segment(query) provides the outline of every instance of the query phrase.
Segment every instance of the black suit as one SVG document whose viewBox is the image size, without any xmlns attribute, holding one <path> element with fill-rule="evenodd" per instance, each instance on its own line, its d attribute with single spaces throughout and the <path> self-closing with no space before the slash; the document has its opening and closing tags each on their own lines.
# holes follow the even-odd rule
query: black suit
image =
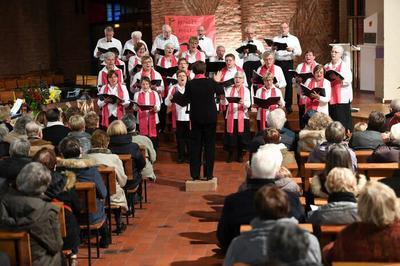
<svg viewBox="0 0 400 266">
<path fill-rule="evenodd" d="M 193 179 L 199 179 L 200 173 L 202 154 L 202 148 L 204 147 L 205 166 L 204 167 L 204 177 L 211 178 L 213 177 L 213 172 L 215 153 L 215 138 L 217 118 L 217 112 L 215 98 L 215 94 L 220 95 L 225 93 L 222 87 L 212 80 L 205 78 L 198 79 L 194 79 L 186 83 L 185 98 L 190 105 L 191 136 L 190 163 L 190 174 Z"/>
<path fill-rule="evenodd" d="M 64 137 L 66 137 L 71 130 L 69 128 L 62 125 L 52 125 L 54 126 L 46 127 L 42 130 L 43 135 L 43 139 L 49 141 L 57 148 L 58 145 Z"/>
</svg>

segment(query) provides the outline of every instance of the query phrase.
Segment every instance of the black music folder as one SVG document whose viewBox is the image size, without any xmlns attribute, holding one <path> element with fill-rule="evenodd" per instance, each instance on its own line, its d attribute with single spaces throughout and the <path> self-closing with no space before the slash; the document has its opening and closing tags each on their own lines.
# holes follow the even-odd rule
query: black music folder
<svg viewBox="0 0 400 266">
<path fill-rule="evenodd" d="M 310 89 L 303 84 L 300 84 L 301 86 L 302 91 L 303 95 L 307 96 L 307 97 L 311 98 L 311 93 L 314 92 L 323 97 L 327 96 L 326 95 L 325 89 L 323 88 L 316 87 L 312 89 Z"/>
<path fill-rule="evenodd" d="M 241 99 L 241 97 L 225 97 L 228 102 L 231 103 L 239 103 Z"/>
<path fill-rule="evenodd" d="M 258 73 L 254 70 L 253 71 L 253 77 L 252 75 L 253 80 L 253 84 L 262 85 L 264 85 L 263 77 Z M 274 77 L 273 82 L 274 84 L 278 83 L 278 82 L 275 76 Z"/>
<path fill-rule="evenodd" d="M 221 61 L 216 61 L 218 62 L 209 62 L 205 63 L 207 64 L 207 72 L 209 72 L 214 73 L 219 71 L 225 67 L 226 65 L 226 63 Z"/>
<path fill-rule="evenodd" d="M 262 108 L 267 109 L 272 105 L 277 105 L 279 103 L 280 99 L 280 97 L 270 97 L 266 99 L 262 99 L 257 97 L 253 97 L 254 103 L 255 104 L 259 107 Z"/>
<path fill-rule="evenodd" d="M 340 80 L 344 80 L 344 78 L 340 73 L 335 70 L 331 69 L 331 70 L 326 71 L 324 78 L 327 79 L 332 82 L 333 81 L 336 79 L 334 77 L 335 75 L 340 78 Z"/>
<path fill-rule="evenodd" d="M 160 66 L 156 66 L 155 69 L 158 72 L 163 76 L 165 77 L 169 76 L 173 76 L 178 70 L 178 66 L 167 68 L 162 67 Z"/>
<path fill-rule="evenodd" d="M 302 73 L 297 72 L 296 70 L 290 69 L 289 72 L 294 77 L 300 77 L 303 81 L 304 83 L 307 79 L 311 78 L 315 77 L 314 76 L 312 72 L 308 72 Z"/>
<path fill-rule="evenodd" d="M 253 44 L 249 44 L 251 43 L 244 45 L 236 49 L 236 50 L 239 54 L 244 52 L 245 49 L 248 49 L 249 51 L 249 53 L 256 53 L 257 51 L 257 46 Z"/>
</svg>

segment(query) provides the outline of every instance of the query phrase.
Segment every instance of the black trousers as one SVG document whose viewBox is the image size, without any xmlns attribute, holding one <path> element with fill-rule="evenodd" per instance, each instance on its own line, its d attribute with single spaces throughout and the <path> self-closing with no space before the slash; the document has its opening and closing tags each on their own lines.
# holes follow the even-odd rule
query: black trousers
<svg viewBox="0 0 400 266">
<path fill-rule="evenodd" d="M 165 102 L 165 98 L 164 97 L 160 107 L 160 111 L 158 112 L 159 120 L 159 131 L 164 132 L 166 125 L 167 112 L 167 107 L 164 102 Z"/>
<path fill-rule="evenodd" d="M 338 121 L 342 123 L 342 125 L 346 128 L 346 132 L 348 130 L 352 131 L 353 127 L 352 123 L 351 110 L 351 106 L 350 102 L 345 104 L 335 104 L 333 105 L 329 104 L 329 114 L 334 121 Z"/>
<path fill-rule="evenodd" d="M 213 177 L 213 172 L 215 156 L 216 125 L 216 123 L 204 124 L 200 124 L 192 121 L 191 127 L 190 142 L 190 174 L 193 179 L 200 179 L 200 172 L 202 157 L 202 152 L 204 147 L 204 156 L 205 162 L 203 170 L 204 176 L 205 177 L 209 178 Z"/>
<path fill-rule="evenodd" d="M 184 159 L 188 157 L 190 153 L 190 121 L 178 121 L 177 119 L 176 124 L 176 138 L 177 142 L 178 158 L 180 159 Z"/>
<path fill-rule="evenodd" d="M 226 132 L 226 127 L 225 125 L 224 146 L 224 150 L 229 151 L 227 152 L 232 152 L 236 149 L 238 152 L 238 154 L 241 154 L 245 149 L 246 151 L 250 141 L 250 134 L 249 119 L 244 119 L 244 130 L 242 133 L 238 133 L 238 119 L 234 119 L 234 126 L 233 133 L 231 134 Z M 226 125 L 226 120 L 225 123 Z"/>
<path fill-rule="evenodd" d="M 284 99 L 286 108 L 291 108 L 293 101 L 292 96 L 293 92 L 292 83 L 292 77 L 290 73 L 289 72 L 290 69 L 293 69 L 293 60 L 289 60 L 285 61 L 276 60 L 275 63 L 277 65 L 281 67 L 287 84 L 286 86 Z"/>
</svg>

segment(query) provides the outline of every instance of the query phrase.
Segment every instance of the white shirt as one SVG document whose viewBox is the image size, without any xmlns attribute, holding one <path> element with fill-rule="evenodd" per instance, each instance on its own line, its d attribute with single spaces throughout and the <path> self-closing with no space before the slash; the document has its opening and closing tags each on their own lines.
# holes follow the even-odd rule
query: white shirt
<svg viewBox="0 0 400 266">
<path fill-rule="evenodd" d="M 244 97 L 243 101 L 244 109 L 244 117 L 245 119 L 249 119 L 248 112 L 248 108 L 250 108 L 251 104 L 250 95 L 250 91 L 244 85 Z M 233 96 L 234 97 L 240 97 L 238 89 L 237 89 L 233 86 L 226 88 L 225 91 L 225 97 L 232 97 L 231 94 L 233 88 L 235 90 Z M 238 119 L 238 110 L 239 104 L 235 103 L 231 103 L 233 104 L 233 117 L 234 119 Z M 226 120 L 228 117 L 229 102 L 225 99 L 223 102 L 224 105 L 227 105 Z"/>
<path fill-rule="evenodd" d="M 155 55 L 156 49 L 160 49 L 164 50 L 165 48 L 165 44 L 170 43 L 172 43 L 175 49 L 179 52 L 180 47 L 178 39 L 175 35 L 171 34 L 169 38 L 165 40 L 163 34 L 159 34 L 155 39 L 152 46 L 151 53 L 151 54 Z"/>
<path fill-rule="evenodd" d="M 197 54 L 200 54 L 200 62 L 201 61 L 205 62 L 205 59 L 206 57 L 204 53 L 198 50 L 193 54 L 190 54 L 189 50 L 188 50 L 184 52 L 181 57 L 184 58 L 186 58 L 189 64 L 191 64 L 199 60 L 197 60 Z"/>
<path fill-rule="evenodd" d="M 137 81 L 140 80 L 141 80 L 143 69 L 142 70 L 136 73 L 133 77 L 131 85 L 131 91 L 132 93 L 136 93 L 139 89 L 136 85 Z M 161 82 L 160 86 L 157 87 L 157 92 L 161 95 L 164 90 L 164 85 L 162 77 L 159 72 L 158 72 L 153 69 L 154 73 L 155 73 L 154 78 L 156 80 L 161 80 Z M 151 80 L 150 72 L 148 76 Z"/>
<path fill-rule="evenodd" d="M 198 36 L 199 40 L 199 45 L 204 53 L 205 53 L 206 57 L 208 58 L 214 55 L 215 53 L 213 42 L 211 39 L 206 36 Z"/>
<path fill-rule="evenodd" d="M 225 62 L 225 61 L 224 57 L 220 58 L 217 57 L 219 56 L 211 56 L 209 59 L 210 62 Z"/>
<path fill-rule="evenodd" d="M 118 59 L 118 63 L 119 65 L 120 66 L 115 65 L 117 68 L 122 70 L 123 76 L 123 80 L 125 80 L 126 74 L 126 66 L 125 62 L 118 58 L 115 59 L 116 62 L 116 64 Z M 104 61 L 100 64 L 103 66 L 107 65 L 106 64 Z M 122 66 L 122 68 L 118 67 L 121 66 Z"/>
<path fill-rule="evenodd" d="M 104 85 L 102 81 L 102 72 L 108 73 L 108 70 L 105 65 L 102 69 L 102 70 L 99 71 L 97 81 L 97 87 L 100 88 Z M 113 70 L 114 70 L 121 73 L 121 80 L 122 78 L 121 82 L 124 83 L 124 82 L 123 78 L 124 79 L 122 70 L 121 70 L 116 66 L 114 64 Z"/>
<path fill-rule="evenodd" d="M 158 112 L 159 112 L 161 104 L 159 94 L 154 91 L 150 90 L 146 91 L 146 92 L 142 90 L 135 92 L 133 101 L 136 103 L 138 102 L 139 93 L 145 92 L 145 101 L 144 105 L 150 105 L 150 93 L 155 93 L 155 100 L 156 112 Z M 133 108 L 136 111 L 140 110 L 139 109 L 139 107 L 135 104 Z M 159 121 L 158 114 L 156 113 L 156 122 L 158 125 Z M 150 110 L 143 111 L 146 112 L 149 117 L 150 111 Z M 139 116 L 137 113 L 137 120 L 139 123 Z"/>
<path fill-rule="evenodd" d="M 108 87 L 108 93 L 106 94 L 114 95 L 118 97 L 118 84 L 117 84 L 113 87 L 112 87 L 108 84 L 109 85 L 105 85 L 100 89 L 99 94 L 104 94 L 105 88 Z M 129 94 L 125 85 L 121 85 L 121 86 L 123 93 L 123 100 L 122 104 L 124 108 L 125 107 L 129 106 L 130 102 Z M 117 108 L 118 104 L 116 103 L 114 104 L 108 103 L 107 107 L 110 115 L 117 117 Z M 103 108 L 106 104 L 105 102 L 99 99 L 98 99 L 97 103 L 99 107 L 99 108 Z"/>
<path fill-rule="evenodd" d="M 306 64 L 305 62 L 301 62 L 303 63 L 298 64 L 295 70 L 296 70 L 297 73 L 304 73 L 313 72 L 313 69 L 311 69 L 312 64 Z M 301 93 L 301 88 L 299 84 L 297 84 L 296 79 L 294 76 L 292 79 L 292 84 L 293 88 L 295 88 L 298 95 L 302 94 Z M 301 71 L 303 67 L 304 63 L 306 65 L 305 70 L 306 71 Z M 316 61 L 315 63 L 315 66 L 319 65 Z M 303 83 L 305 82 L 304 80 Z"/>
<path fill-rule="evenodd" d="M 132 75 L 136 73 L 133 73 L 134 68 L 139 64 L 140 66 L 141 62 L 141 58 L 139 58 L 136 54 L 135 56 L 131 56 L 129 59 L 128 64 L 128 70 L 131 77 L 132 79 Z"/>
<path fill-rule="evenodd" d="M 189 70 L 189 75 L 188 79 L 192 80 L 195 76 L 196 75 L 192 72 L 194 71 Z M 176 72 L 172 77 L 173 79 L 177 79 L 177 77 Z"/>
<path fill-rule="evenodd" d="M 238 72 L 237 69 L 236 65 L 230 68 L 227 68 L 226 74 L 224 76 L 222 81 L 226 81 L 230 79 L 234 78 L 235 74 Z M 248 87 L 247 79 L 245 73 L 244 76 L 244 81 L 243 85 L 246 87 Z M 244 71 L 243 72 L 244 74 Z"/>
<path fill-rule="evenodd" d="M 262 88 L 257 89 L 255 97 L 265 99 L 271 97 L 272 88 L 267 90 L 265 87 L 260 87 Z M 275 89 L 276 95 L 273 97 L 280 97 L 280 103 L 281 107 L 285 107 L 285 103 L 283 99 L 281 90 L 280 89 L 275 87 Z M 258 108 L 257 115 L 257 120 L 260 120 L 261 118 L 261 112 L 262 110 L 266 113 L 265 118 L 266 118 L 269 112 L 269 109 Z M 265 98 L 263 97 L 262 96 L 262 90 L 265 90 Z"/>
<path fill-rule="evenodd" d="M 160 66 L 165 68 L 169 68 L 173 66 L 171 66 L 172 60 L 167 58 L 166 57 L 164 56 L 160 56 L 158 62 L 157 61 L 157 66 Z M 165 58 L 164 62 L 165 60 L 165 64 L 164 66 L 161 66 L 161 59 L 165 57 Z M 175 56 L 176 62 L 178 61 L 178 58 L 177 60 Z"/>
<path fill-rule="evenodd" d="M 331 94 L 331 85 L 329 81 L 330 80 L 324 79 L 323 83 L 323 87 L 325 90 L 325 96 L 320 96 L 319 102 L 319 106 L 317 107 L 317 111 L 320 112 L 322 112 L 328 115 L 329 115 L 329 111 L 328 104 L 330 100 Z M 310 78 L 311 79 L 307 79 L 307 80 L 304 84 L 307 88 L 310 83 L 312 79 Z M 313 87 L 317 87 L 317 82 L 315 82 Z M 302 97 L 309 98 L 306 96 L 300 96 Z"/>
<path fill-rule="evenodd" d="M 250 53 L 246 55 L 242 53 L 240 53 L 239 56 L 240 59 L 243 59 L 243 63 L 244 63 L 248 61 L 258 61 L 261 59 L 259 54 L 255 53 Z M 254 39 L 250 41 L 248 40 L 246 40 L 242 42 L 241 46 L 244 46 L 248 44 L 256 45 L 257 46 L 257 50 L 260 51 L 261 54 L 265 51 L 264 46 L 261 41 L 257 40 L 258 39 Z"/>
<path fill-rule="evenodd" d="M 285 88 L 287 84 L 282 70 L 280 66 L 274 65 L 274 78 L 275 76 L 277 80 L 277 84 L 279 88 Z M 260 74 L 263 66 L 261 66 L 257 69 L 257 73 Z"/>
<path fill-rule="evenodd" d="M 297 37 L 289 33 L 286 37 L 282 37 L 282 35 L 275 36 L 273 39 L 274 42 L 285 43 L 287 43 L 287 46 L 293 48 L 293 51 L 291 52 L 284 50 L 280 50 L 275 52 L 275 59 L 281 61 L 286 61 L 293 60 L 296 56 L 300 56 L 302 53 L 300 43 Z"/>
<path fill-rule="evenodd" d="M 102 54 L 100 57 L 100 58 L 97 56 L 98 48 L 108 49 L 112 47 L 114 47 L 118 49 L 119 53 L 119 58 L 121 58 L 122 54 L 122 46 L 121 42 L 117 39 L 113 38 L 112 37 L 111 42 L 107 42 L 107 38 L 105 37 L 100 39 L 99 39 L 96 45 L 94 52 L 94 57 L 99 59 L 103 61 L 104 59 Z"/>
<path fill-rule="evenodd" d="M 347 63 L 342 60 L 338 60 L 340 61 L 335 65 L 331 65 L 333 64 L 331 62 L 325 65 L 325 69 L 336 69 L 342 62 L 341 71 L 338 71 L 344 78 L 343 82 L 342 80 L 342 85 L 340 93 L 340 98 L 339 103 L 347 103 L 352 102 L 353 98 L 352 81 L 352 72 L 350 67 Z"/>
<path fill-rule="evenodd" d="M 133 51 L 136 55 L 136 52 L 134 48 L 134 45 L 132 39 L 131 39 L 127 41 L 126 41 L 123 48 L 122 55 L 122 59 L 126 61 L 129 59 L 125 58 L 127 57 L 123 55 L 127 49 Z M 142 40 L 139 41 L 139 42 L 144 44 L 146 50 L 145 55 L 148 55 L 149 51 L 148 53 L 148 48 L 146 43 Z"/>
<path fill-rule="evenodd" d="M 187 111 L 189 107 L 185 106 L 183 107 L 178 104 L 175 103 L 176 109 L 176 120 L 181 121 L 190 121 L 189 114 L 185 112 Z M 170 100 L 173 95 L 172 92 L 174 87 L 176 87 L 177 91 L 178 91 L 183 94 L 184 94 L 185 90 L 185 87 L 182 87 L 178 84 L 176 84 L 169 89 L 168 94 L 165 100 L 165 105 L 167 106 L 171 106 L 172 103 L 171 100 Z"/>
</svg>

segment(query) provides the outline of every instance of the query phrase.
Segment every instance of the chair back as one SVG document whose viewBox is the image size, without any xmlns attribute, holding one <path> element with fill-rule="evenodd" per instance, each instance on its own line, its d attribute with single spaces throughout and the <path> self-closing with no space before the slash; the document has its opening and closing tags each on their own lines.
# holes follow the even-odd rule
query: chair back
<svg viewBox="0 0 400 266">
<path fill-rule="evenodd" d="M 18 232 L 4 231 L 0 231 L 0 250 L 6 253 L 10 260 L 11 265 L 24 265 L 30 266 L 32 265 L 31 256 L 30 238 L 28 232 Z"/>
</svg>

